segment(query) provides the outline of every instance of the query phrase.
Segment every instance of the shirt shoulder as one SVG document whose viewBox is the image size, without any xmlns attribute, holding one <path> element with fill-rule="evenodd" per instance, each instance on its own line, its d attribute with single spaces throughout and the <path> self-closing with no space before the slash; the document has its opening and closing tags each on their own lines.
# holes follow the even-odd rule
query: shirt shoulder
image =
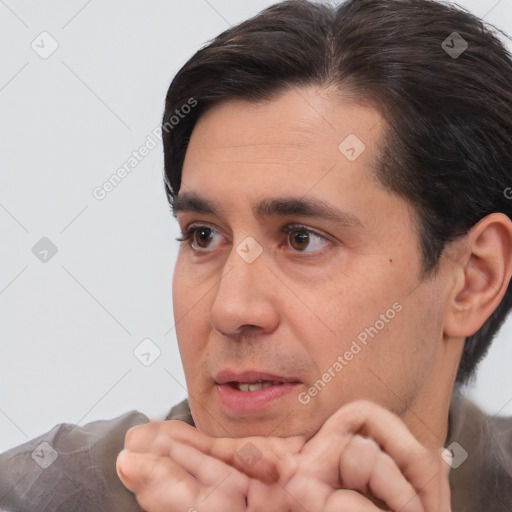
<svg viewBox="0 0 512 512">
<path fill-rule="evenodd" d="M 477 405 L 457 392 L 453 397 L 450 412 L 450 433 L 445 446 L 452 452 L 453 458 L 450 474 L 450 485 L 452 493 L 452 507 L 454 512 L 480 512 L 484 509 L 488 512 L 509 512 L 512 508 L 512 417 L 491 416 L 482 411 Z"/>
<path fill-rule="evenodd" d="M 132 493 L 126 489 L 118 477 L 115 468 L 117 455 L 123 449 L 125 434 L 132 427 L 150 421 L 146 416 L 136 411 L 132 411 L 110 420 L 95 421 L 82 426 L 67 424 L 59 424 L 47 433 L 0 455 L 0 509 L 15 512 L 70 512 L 137 512 L 141 511 Z"/>
<path fill-rule="evenodd" d="M 189 403 L 188 399 L 184 399 L 183 401 L 175 405 L 171 410 L 165 419 L 168 420 L 179 420 L 184 422 L 190 425 L 195 427 L 195 425 L 192 417 Z"/>
</svg>

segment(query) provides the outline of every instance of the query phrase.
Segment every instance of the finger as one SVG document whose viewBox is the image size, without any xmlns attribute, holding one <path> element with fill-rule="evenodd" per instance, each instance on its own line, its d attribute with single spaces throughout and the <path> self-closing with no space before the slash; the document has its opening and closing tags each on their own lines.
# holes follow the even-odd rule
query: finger
<svg viewBox="0 0 512 512">
<path fill-rule="evenodd" d="M 451 512 L 451 493 L 449 481 L 449 477 L 451 466 L 445 462 L 441 454 L 445 451 L 443 448 L 439 453 L 440 462 L 441 466 L 441 489 L 440 494 L 441 508 L 441 512 Z"/>
<path fill-rule="evenodd" d="M 290 455 L 298 453 L 307 439 L 298 437 L 290 438 L 267 438 L 261 437 L 235 438 L 213 438 L 180 421 L 165 421 L 158 424 L 158 431 L 148 424 L 129 431 L 134 438 L 130 440 L 137 448 L 148 446 L 147 442 L 135 438 L 144 435 L 143 427 L 148 426 L 148 436 L 153 436 L 153 440 L 150 446 L 150 451 L 163 455 L 171 449 L 174 440 L 194 447 L 204 454 L 215 458 L 255 479 L 268 483 L 278 480 L 282 472 L 285 461 L 289 461 Z"/>
<path fill-rule="evenodd" d="M 204 434 L 197 429 L 181 421 L 174 420 L 159 422 L 152 422 L 129 429 L 125 438 L 125 449 L 135 452 L 144 453 L 151 453 L 162 456 L 169 455 L 175 441 L 192 446 L 206 455 L 213 457 L 238 470 L 252 478 L 268 483 L 278 480 L 280 475 L 280 465 L 283 461 L 283 454 L 297 453 L 304 444 L 305 439 L 293 438 L 289 439 L 256 437 L 239 439 L 223 438 L 213 438 Z"/>
<path fill-rule="evenodd" d="M 195 475 L 189 473 L 169 457 L 131 452 L 123 450 L 118 457 L 116 467 L 119 476 L 124 485 L 136 494 L 137 501 L 143 509 L 149 512 L 183 512 L 189 510 L 207 510 L 213 512 L 222 512 L 228 509 L 240 512 L 246 509 L 246 499 L 248 487 L 248 478 L 223 464 L 219 461 L 211 458 L 209 462 L 224 466 L 224 478 L 219 472 L 213 486 L 203 485 Z M 189 447 L 184 447 L 188 450 L 194 450 Z"/>
<path fill-rule="evenodd" d="M 397 466 L 419 495 L 425 510 L 430 511 L 438 511 L 440 506 L 440 496 L 439 491 L 441 472 L 437 456 L 433 455 L 420 444 L 400 419 L 391 412 L 376 404 L 366 401 L 356 401 L 344 406 L 328 419 L 317 433 L 305 446 L 303 452 L 305 458 L 317 461 L 322 460 L 325 473 L 332 470 L 333 463 L 337 465 L 342 451 L 346 446 L 354 434 L 360 434 L 373 439 L 395 462 Z"/>
<path fill-rule="evenodd" d="M 281 480 L 287 481 L 293 474 L 298 462 L 293 459 L 300 451 L 305 442 L 305 438 L 298 438 L 248 437 L 239 439 L 216 438 L 205 447 L 206 453 L 221 460 L 252 478 L 267 483 L 272 483 Z"/>
<path fill-rule="evenodd" d="M 316 512 L 312 509 L 308 509 L 300 503 L 296 502 L 287 489 L 278 484 L 267 485 L 257 480 L 251 480 L 250 487 L 250 492 L 247 496 L 246 510 L 252 512 Z"/>
<path fill-rule="evenodd" d="M 373 496 L 386 503 L 393 510 L 399 510 L 403 512 L 423 512 L 423 507 L 417 493 L 401 472 L 391 457 L 382 451 L 378 445 L 372 440 L 356 435 L 350 441 L 342 452 L 339 465 L 339 473 L 342 477 L 342 487 L 364 492 L 370 491 Z"/>
<path fill-rule="evenodd" d="M 169 457 L 184 470 L 193 475 L 198 480 L 201 485 L 211 487 L 216 487 L 229 478 L 229 485 L 241 494 L 247 494 L 249 486 L 249 478 L 243 474 L 219 460 L 210 456 L 205 455 L 194 447 L 176 441 L 173 442 L 169 453 Z"/>
<path fill-rule="evenodd" d="M 161 431 L 161 424 L 164 422 L 151 421 L 151 422 L 141 425 L 134 426 L 127 431 L 125 437 L 125 449 L 131 452 L 144 453 L 153 453 L 152 449 L 156 439 L 158 438 Z M 160 454 L 159 452 L 154 454 Z"/>
<path fill-rule="evenodd" d="M 191 485 L 195 483 L 194 477 L 185 471 L 170 459 L 166 457 L 162 457 L 151 454 L 144 454 L 123 450 L 116 459 L 116 471 L 123 484 L 130 490 L 135 493 L 140 493 L 142 489 L 149 486 L 156 487 L 164 483 L 167 487 L 181 482 L 185 482 Z"/>
<path fill-rule="evenodd" d="M 174 440 L 190 439 L 190 445 L 197 445 L 199 441 L 194 441 L 194 437 L 203 438 L 206 444 L 209 437 L 201 433 L 195 428 L 179 420 L 168 420 L 166 421 L 153 421 L 130 428 L 125 435 L 125 448 L 131 452 L 144 453 L 151 453 L 162 456 L 167 455 L 170 448 Z"/>
<path fill-rule="evenodd" d="M 160 456 L 169 456 L 174 444 L 181 441 L 192 447 L 202 447 L 206 454 L 206 449 L 213 439 L 199 432 L 196 428 L 177 420 L 171 420 L 167 421 L 153 421 L 146 424 L 133 427 L 127 431 L 125 438 L 125 449 L 132 452 L 143 453 L 150 453 Z"/>
<path fill-rule="evenodd" d="M 152 512 L 180 512 L 184 510 L 189 510 L 192 504 L 196 503 L 200 492 L 199 486 L 194 477 L 183 470 L 167 457 L 160 457 L 153 454 L 146 454 L 130 452 L 123 450 L 117 458 L 116 467 L 117 472 L 123 484 L 136 495 L 137 500 L 142 509 Z"/>
<path fill-rule="evenodd" d="M 368 499 L 355 491 L 347 490 L 337 490 L 331 494 L 321 512 L 339 512 L 343 511 L 358 512 L 382 512 L 383 509 L 379 508 Z"/>
<path fill-rule="evenodd" d="M 177 466 L 171 459 L 150 454 L 122 451 L 118 456 L 116 465 L 117 473 L 124 485 L 136 495 L 137 501 L 143 510 L 154 512 L 176 512 L 189 509 L 191 504 L 195 503 L 199 492 L 198 486 L 193 477 Z"/>
</svg>

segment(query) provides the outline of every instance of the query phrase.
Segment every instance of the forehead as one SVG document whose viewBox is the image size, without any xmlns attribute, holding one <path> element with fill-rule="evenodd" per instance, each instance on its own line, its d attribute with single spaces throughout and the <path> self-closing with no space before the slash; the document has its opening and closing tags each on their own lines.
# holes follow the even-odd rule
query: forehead
<svg viewBox="0 0 512 512">
<path fill-rule="evenodd" d="M 221 201 L 224 209 L 254 205 L 256 198 L 281 196 L 294 197 L 308 197 L 356 211 L 360 209 L 362 200 L 371 200 L 372 193 L 390 195 L 375 178 L 373 170 L 382 132 L 382 118 L 375 109 L 350 101 L 323 89 L 303 88 L 288 90 L 275 99 L 257 103 L 238 100 L 221 102 L 205 112 L 195 127 L 190 140 L 184 162 L 180 195 L 190 191 L 212 201 Z"/>
<path fill-rule="evenodd" d="M 279 182 L 283 178 L 292 178 L 295 183 L 303 181 L 306 186 L 311 185 L 321 172 L 325 172 L 334 167 L 347 175 L 354 171 L 369 170 L 373 165 L 373 161 L 382 132 L 382 120 L 377 110 L 351 102 L 319 88 L 289 89 L 274 100 L 256 103 L 238 100 L 227 101 L 216 105 L 203 114 L 193 131 L 184 162 L 183 177 L 187 182 L 207 168 L 210 179 L 217 180 L 223 178 L 240 180 L 258 176 L 261 181 Z"/>
</svg>

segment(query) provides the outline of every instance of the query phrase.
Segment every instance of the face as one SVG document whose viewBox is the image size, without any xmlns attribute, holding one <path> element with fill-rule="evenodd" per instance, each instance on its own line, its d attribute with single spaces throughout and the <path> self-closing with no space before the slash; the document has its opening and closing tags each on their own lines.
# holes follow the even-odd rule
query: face
<svg viewBox="0 0 512 512">
<path fill-rule="evenodd" d="M 203 114 L 193 131 L 184 162 L 182 183 L 175 209 L 183 236 L 174 275 L 173 298 L 177 336 L 185 373 L 193 417 L 198 428 L 211 436 L 289 435 L 312 435 L 341 405 L 358 398 L 370 399 L 401 415 L 411 406 L 421 409 L 433 386 L 442 358 L 442 319 L 444 310 L 442 276 L 421 281 L 419 246 L 413 211 L 405 201 L 384 188 L 373 175 L 374 161 L 383 132 L 383 120 L 376 111 L 312 87 L 289 90 L 274 100 L 256 104 L 237 100 L 220 104 Z"/>
</svg>

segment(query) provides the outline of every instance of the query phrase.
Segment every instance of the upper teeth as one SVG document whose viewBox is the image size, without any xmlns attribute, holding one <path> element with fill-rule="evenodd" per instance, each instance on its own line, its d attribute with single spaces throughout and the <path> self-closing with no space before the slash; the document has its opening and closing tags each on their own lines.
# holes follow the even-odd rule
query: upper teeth
<svg viewBox="0 0 512 512">
<path fill-rule="evenodd" d="M 253 391 L 257 391 L 275 384 L 273 381 L 259 381 L 261 382 L 249 383 L 235 383 L 235 387 L 239 390 L 245 392 Z"/>
</svg>

